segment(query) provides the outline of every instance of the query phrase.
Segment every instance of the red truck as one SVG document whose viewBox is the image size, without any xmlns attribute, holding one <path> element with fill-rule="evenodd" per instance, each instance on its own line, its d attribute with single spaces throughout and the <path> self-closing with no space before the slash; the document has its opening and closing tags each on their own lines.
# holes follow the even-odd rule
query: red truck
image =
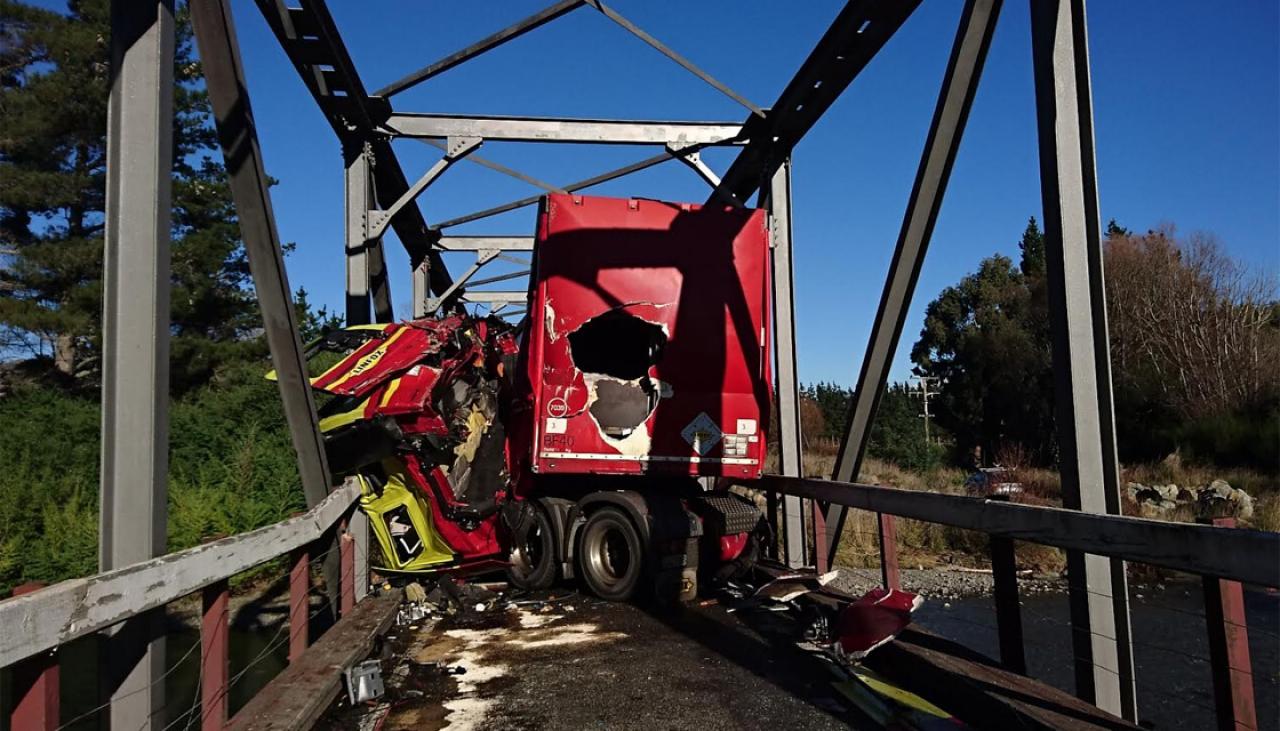
<svg viewBox="0 0 1280 731">
<path fill-rule="evenodd" d="M 322 392 L 335 374 L 360 368 L 361 378 L 384 385 L 364 394 L 359 418 L 325 431 L 332 460 L 366 484 L 364 505 L 384 552 L 382 570 L 415 572 L 505 560 L 513 583 L 533 589 L 576 577 L 603 599 L 627 599 L 646 586 L 663 596 L 690 598 L 701 580 L 727 578 L 750 567 L 769 530 L 757 507 L 724 486 L 760 476 L 765 458 L 771 379 L 769 235 L 764 210 L 553 193 L 539 207 L 527 318 L 512 330 L 496 320 L 458 317 L 340 330 L 366 338 L 315 382 Z M 349 435 L 357 430 L 375 433 L 382 447 L 355 446 Z M 395 336 L 404 328 L 435 332 L 434 346 L 422 348 L 423 337 Z M 396 354 L 392 337 L 419 350 Z M 368 361 L 384 345 L 390 352 Z"/>
</svg>

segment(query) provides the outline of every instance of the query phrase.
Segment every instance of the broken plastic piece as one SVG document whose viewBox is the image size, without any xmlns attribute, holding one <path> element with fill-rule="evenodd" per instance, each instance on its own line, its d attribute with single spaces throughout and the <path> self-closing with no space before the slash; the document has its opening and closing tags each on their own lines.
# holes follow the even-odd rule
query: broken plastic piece
<svg viewBox="0 0 1280 731">
<path fill-rule="evenodd" d="M 899 590 L 875 588 L 859 599 L 842 608 L 836 620 L 836 641 L 834 647 L 837 655 L 849 659 L 858 660 L 892 639 L 911 623 L 910 615 L 923 603 L 923 598 L 916 594 Z"/>
</svg>

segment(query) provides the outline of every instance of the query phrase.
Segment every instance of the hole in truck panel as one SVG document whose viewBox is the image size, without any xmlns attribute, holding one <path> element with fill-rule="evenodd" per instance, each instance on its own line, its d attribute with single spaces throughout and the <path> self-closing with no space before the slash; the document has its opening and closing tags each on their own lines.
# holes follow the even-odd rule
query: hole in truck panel
<svg viewBox="0 0 1280 731">
<path fill-rule="evenodd" d="M 584 374 L 593 394 L 589 411 L 604 435 L 615 440 L 627 439 L 646 420 L 656 407 L 660 395 L 657 385 L 649 375 L 649 371 L 660 359 L 668 339 L 662 327 L 618 310 L 614 310 L 589 320 L 568 335 L 570 355 L 575 367 Z"/>
<path fill-rule="evenodd" d="M 650 367 L 657 363 L 667 342 L 667 338 L 661 327 L 621 311 L 614 310 L 588 320 L 568 336 L 572 361 L 580 371 L 608 376 L 623 380 L 646 379 Z"/>
</svg>

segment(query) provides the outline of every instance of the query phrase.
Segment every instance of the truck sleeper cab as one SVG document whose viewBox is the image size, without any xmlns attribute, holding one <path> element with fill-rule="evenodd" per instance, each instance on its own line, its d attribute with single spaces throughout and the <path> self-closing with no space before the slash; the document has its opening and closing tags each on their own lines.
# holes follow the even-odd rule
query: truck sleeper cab
<svg viewBox="0 0 1280 731">
<path fill-rule="evenodd" d="M 753 504 L 723 490 L 705 491 L 697 479 L 751 479 L 760 476 L 766 452 L 765 427 L 770 409 L 770 266 L 767 218 L 763 210 L 553 193 L 541 202 L 531 278 L 529 315 L 519 356 L 507 430 L 513 494 L 531 500 L 530 512 L 513 535 L 511 579 L 522 586 L 546 586 L 558 575 L 579 575 L 592 591 L 608 598 L 630 597 L 645 577 L 686 597 L 696 590 L 697 566 L 742 568 L 754 555 L 762 518 Z"/>
</svg>

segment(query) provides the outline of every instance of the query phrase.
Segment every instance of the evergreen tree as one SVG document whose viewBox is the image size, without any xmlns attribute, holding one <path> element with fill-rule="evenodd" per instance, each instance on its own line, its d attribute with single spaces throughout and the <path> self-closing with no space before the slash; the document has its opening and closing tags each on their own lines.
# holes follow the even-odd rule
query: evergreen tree
<svg viewBox="0 0 1280 731">
<path fill-rule="evenodd" d="M 11 0 L 0 0 L 0 191 L 0 327 L 6 333 L 4 358 L 26 353 L 47 360 L 53 370 L 67 377 L 95 374 L 101 328 L 102 252 L 105 206 L 106 119 L 110 57 L 109 0 L 70 0 L 66 15 Z M 205 381 L 221 363 L 262 346 L 249 338 L 259 322 L 249 285 L 249 274 L 225 172 L 213 156 L 215 140 L 199 65 L 193 58 L 189 19 L 184 7 L 178 11 L 175 56 L 172 252 L 172 385 L 178 391 Z"/>
<path fill-rule="evenodd" d="M 1029 220 L 1019 245 L 1021 253 L 1020 270 L 1026 277 L 1044 277 L 1046 270 L 1046 257 L 1044 237 L 1033 215 Z"/>
<path fill-rule="evenodd" d="M 1054 455 L 1052 403 L 1052 375 L 1047 329 L 1047 306 L 1043 298 L 1043 277 L 1025 274 L 1007 257 L 996 255 L 982 261 L 979 270 L 944 290 L 927 306 L 925 324 L 911 355 L 917 375 L 938 377 L 937 422 L 954 436 L 959 456 L 988 463 L 1010 448 L 1028 453 L 1041 462 L 1050 462 Z M 1036 244 L 1043 241 L 1036 234 L 1024 238 L 1024 264 L 1029 272 L 1037 272 Z"/>
<path fill-rule="evenodd" d="M 1119 225 L 1113 217 L 1108 223 L 1105 232 L 1106 239 L 1116 239 L 1130 236 L 1132 231 Z"/>
</svg>

